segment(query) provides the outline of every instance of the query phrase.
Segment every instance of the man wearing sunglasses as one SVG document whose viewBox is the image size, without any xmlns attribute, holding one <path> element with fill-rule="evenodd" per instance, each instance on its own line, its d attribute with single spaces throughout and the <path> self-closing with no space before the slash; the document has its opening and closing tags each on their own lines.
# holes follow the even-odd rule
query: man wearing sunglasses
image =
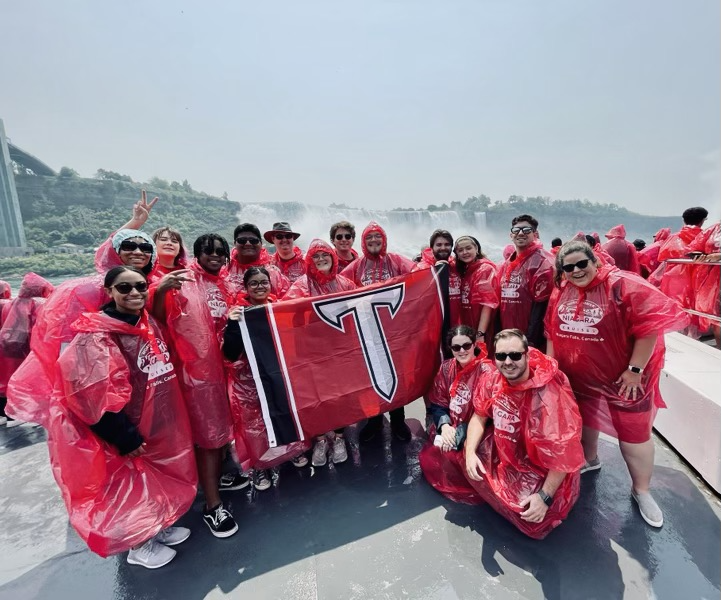
<svg viewBox="0 0 721 600">
<path fill-rule="evenodd" d="M 545 339 L 543 331 L 543 321 L 550 296 L 553 289 L 554 270 L 552 256 L 544 250 L 538 239 L 538 221 L 530 215 L 521 215 L 513 218 L 510 235 L 514 250 L 500 268 L 500 317 L 502 329 L 517 328 L 524 332 L 531 346 L 541 349 L 545 349 Z"/>
<path fill-rule="evenodd" d="M 488 504 L 527 535 L 541 540 L 568 515 L 579 495 L 579 470 L 585 463 L 581 442 L 582 422 L 576 401 L 567 378 L 558 368 L 558 363 L 529 345 L 523 333 L 516 328 L 500 331 L 494 338 L 496 370 L 489 372 L 476 387 L 474 398 L 474 413 L 468 426 L 465 450 L 466 474 L 471 485 Z"/>
<path fill-rule="evenodd" d="M 245 288 L 243 282 L 244 273 L 251 267 L 264 267 L 269 273 L 271 284 L 271 292 L 280 299 L 290 287 L 290 282 L 273 262 L 273 259 L 263 246 L 259 228 L 255 225 L 250 223 L 242 223 L 234 229 L 234 242 L 228 267 L 228 282 L 234 293 L 245 293 Z"/>
<path fill-rule="evenodd" d="M 416 263 L 401 255 L 387 252 L 387 237 L 383 228 L 377 222 L 371 222 L 364 230 L 362 236 L 362 248 L 363 256 L 356 260 L 342 271 L 341 275 L 350 280 L 358 287 L 363 287 L 411 272 Z M 392 434 L 401 441 L 408 441 L 412 438 L 410 430 L 406 424 L 404 407 L 390 411 Z M 379 415 L 369 419 L 367 424 L 360 433 L 360 440 L 364 442 L 371 441 L 383 428 L 383 416 Z"/>
<path fill-rule="evenodd" d="M 354 225 L 347 221 L 339 221 L 331 226 L 330 231 L 330 238 L 331 242 L 335 248 L 338 259 L 338 273 L 339 273 L 358 258 L 358 253 L 352 248 L 356 235 L 355 229 Z"/>
<path fill-rule="evenodd" d="M 271 230 L 264 233 L 264 239 L 275 246 L 276 251 L 272 258 L 274 263 L 289 280 L 291 284 L 307 272 L 303 253 L 300 248 L 296 246 L 294 242 L 300 237 L 300 233 L 294 232 L 288 222 L 276 222 Z"/>
</svg>

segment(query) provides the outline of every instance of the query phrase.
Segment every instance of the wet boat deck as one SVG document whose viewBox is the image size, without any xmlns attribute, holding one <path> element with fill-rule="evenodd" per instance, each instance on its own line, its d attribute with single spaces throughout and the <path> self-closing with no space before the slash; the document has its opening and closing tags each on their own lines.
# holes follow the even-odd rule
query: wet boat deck
<svg viewBox="0 0 721 600">
<path fill-rule="evenodd" d="M 312 599 L 573 599 L 652 598 L 662 600 L 717 598 L 721 595 L 721 503 L 667 446 L 658 440 L 653 490 L 666 518 L 662 529 L 653 529 L 643 522 L 629 494 L 630 480 L 617 448 L 611 441 L 601 441 L 602 470 L 582 476 L 582 495 L 567 521 L 542 541 L 529 540 L 489 508 L 459 505 L 446 500 L 424 481 L 416 458 L 423 443 L 423 406 L 416 401 L 407 411 L 414 438 L 408 445 L 389 440 L 387 427 L 384 438 L 352 450 L 348 463 L 316 469 L 283 466 L 271 490 L 259 492 L 249 489 L 223 494 L 240 526 L 240 532 L 226 540 L 215 539 L 201 521 L 202 496 L 179 523 L 192 529 L 191 539 L 176 548 L 179 554 L 172 563 L 155 572 L 126 564 L 125 555 L 103 559 L 91 553 L 68 524 L 67 515 L 49 467 L 44 430 L 28 424 L 12 428 L 0 427 L 0 516 L 0 599 L 208 599 L 233 598 L 301 600 Z"/>
</svg>

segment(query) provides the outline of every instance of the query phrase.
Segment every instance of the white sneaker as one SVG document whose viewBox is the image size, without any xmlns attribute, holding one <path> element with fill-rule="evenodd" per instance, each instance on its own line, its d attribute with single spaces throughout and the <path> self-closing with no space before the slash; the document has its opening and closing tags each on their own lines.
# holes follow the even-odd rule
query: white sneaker
<svg viewBox="0 0 721 600">
<path fill-rule="evenodd" d="M 291 460 L 291 463 L 297 468 L 301 468 L 305 467 L 308 463 L 308 460 L 304 454 L 300 454 Z"/>
<path fill-rule="evenodd" d="M 631 492 L 634 499 L 638 505 L 642 518 L 650 525 L 658 528 L 663 525 L 663 515 L 661 510 L 649 492 L 641 493 L 637 493 L 632 488 Z"/>
<path fill-rule="evenodd" d="M 313 449 L 311 464 L 316 467 L 323 466 L 327 465 L 328 442 L 325 436 L 317 441 Z"/>
<path fill-rule="evenodd" d="M 171 526 L 159 532 L 154 538 L 156 542 L 168 546 L 172 546 L 177 545 L 187 540 L 191 533 L 191 530 L 187 528 L 176 526 Z"/>
<path fill-rule="evenodd" d="M 268 489 L 272 486 L 272 481 L 269 474 L 268 470 L 258 470 L 254 472 L 253 485 L 258 491 L 264 491 Z"/>
<path fill-rule="evenodd" d="M 344 437 L 336 434 L 332 447 L 332 463 L 337 464 L 345 462 L 348 458 L 346 443 Z"/>
<path fill-rule="evenodd" d="M 128 554 L 127 561 L 129 564 L 142 566 L 149 569 L 157 569 L 171 562 L 176 555 L 176 551 L 162 544 L 156 542 L 153 537 L 137 549 L 131 549 Z"/>
</svg>

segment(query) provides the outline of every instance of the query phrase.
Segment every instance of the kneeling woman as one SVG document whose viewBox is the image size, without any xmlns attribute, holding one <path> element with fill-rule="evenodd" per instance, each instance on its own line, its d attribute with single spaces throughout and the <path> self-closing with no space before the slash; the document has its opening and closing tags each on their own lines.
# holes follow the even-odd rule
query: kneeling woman
<svg viewBox="0 0 721 600">
<path fill-rule="evenodd" d="M 434 421 L 429 431 L 429 441 L 419 455 L 420 465 L 426 479 L 434 488 L 453 501 L 474 504 L 483 503 L 482 499 L 469 483 L 465 475 L 465 464 L 462 451 L 466 435 L 467 424 L 473 414 L 472 393 L 482 375 L 490 370 L 490 362 L 486 360 L 485 346 L 475 346 L 476 330 L 466 325 L 459 325 L 450 330 L 446 341 L 453 354 L 453 358 L 443 361 L 429 393 L 429 411 Z"/>
<path fill-rule="evenodd" d="M 161 567 L 171 561 L 177 553 L 168 547 L 186 540 L 191 531 L 181 527 L 168 527 L 190 508 L 196 496 L 197 475 L 188 420 L 174 368 L 158 327 L 145 310 L 148 286 L 145 273 L 133 267 L 119 266 L 107 272 L 103 287 L 112 300 L 96 313 L 85 313 L 72 325 L 77 335 L 56 362 L 56 389 L 51 401 L 48 444 L 54 476 L 61 490 L 73 526 L 93 551 L 104 557 L 130 549 L 127 562 L 153 569 Z"/>
</svg>

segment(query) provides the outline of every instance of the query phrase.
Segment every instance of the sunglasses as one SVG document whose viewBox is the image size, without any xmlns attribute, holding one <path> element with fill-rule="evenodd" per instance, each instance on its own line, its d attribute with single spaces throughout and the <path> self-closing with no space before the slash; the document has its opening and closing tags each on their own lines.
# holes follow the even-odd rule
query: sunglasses
<svg viewBox="0 0 721 600">
<path fill-rule="evenodd" d="M 509 358 L 513 361 L 519 361 L 526 354 L 525 350 L 524 352 L 495 352 L 495 359 L 500 362 L 505 362 L 506 359 Z"/>
<path fill-rule="evenodd" d="M 510 230 L 512 234 L 517 234 L 521 233 L 528 234 L 532 233 L 534 230 L 534 228 L 529 226 L 519 227 L 514 226 Z"/>
<path fill-rule="evenodd" d="M 133 284 L 126 282 L 122 282 L 109 287 L 116 289 L 119 293 L 124 294 L 129 294 L 134 289 L 141 293 L 147 292 L 148 288 L 148 282 L 143 281 Z"/>
<path fill-rule="evenodd" d="M 242 246 L 247 244 L 254 245 L 258 245 L 262 242 L 259 238 L 255 237 L 238 237 L 235 241 L 238 245 Z"/>
<path fill-rule="evenodd" d="M 259 287 L 269 288 L 271 284 L 269 280 L 253 280 L 248 282 L 248 287 L 252 289 L 255 289 Z"/>
<path fill-rule="evenodd" d="M 353 238 L 352 234 L 351 234 L 345 233 L 347 234 L 337 234 L 335 235 L 335 239 L 336 241 L 340 241 L 344 239 L 349 240 L 353 239 Z"/>
<path fill-rule="evenodd" d="M 294 239 L 294 235 L 291 233 L 287 234 L 274 234 L 274 239 L 279 240 L 290 240 Z"/>
<path fill-rule="evenodd" d="M 139 243 L 132 241 L 127 240 L 120 243 L 120 250 L 123 251 L 132 252 L 138 250 L 146 254 L 153 254 L 153 245 L 147 242 Z"/>
<path fill-rule="evenodd" d="M 215 255 L 226 258 L 227 254 L 224 248 L 208 247 L 202 248 L 202 253 L 209 256 Z"/>
<path fill-rule="evenodd" d="M 451 345 L 451 350 L 456 353 L 461 351 L 462 350 L 466 351 L 470 350 L 473 346 L 474 345 L 470 342 L 461 345 L 455 344 L 456 345 Z"/>
<path fill-rule="evenodd" d="M 571 273 L 577 268 L 581 270 L 586 268 L 591 260 L 589 259 L 585 259 L 572 264 L 565 264 L 562 266 L 562 270 L 567 273 Z"/>
</svg>

